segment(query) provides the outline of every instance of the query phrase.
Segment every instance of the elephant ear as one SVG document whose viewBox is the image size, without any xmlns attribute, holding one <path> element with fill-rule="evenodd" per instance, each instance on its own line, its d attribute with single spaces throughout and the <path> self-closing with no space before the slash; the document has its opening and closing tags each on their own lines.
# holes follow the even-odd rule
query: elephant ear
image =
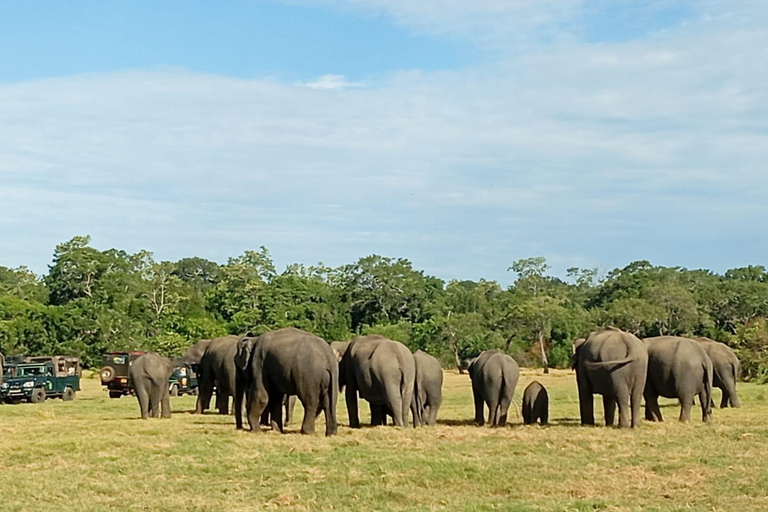
<svg viewBox="0 0 768 512">
<path fill-rule="evenodd" d="M 246 370 L 251 360 L 254 345 L 256 339 L 252 337 L 243 337 L 238 341 L 237 350 L 235 357 L 235 364 L 238 369 L 242 371 Z"/>
</svg>

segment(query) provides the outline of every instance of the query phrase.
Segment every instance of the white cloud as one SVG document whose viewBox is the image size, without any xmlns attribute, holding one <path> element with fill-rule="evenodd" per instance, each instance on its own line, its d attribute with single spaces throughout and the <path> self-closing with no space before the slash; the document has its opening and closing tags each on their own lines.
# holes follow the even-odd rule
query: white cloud
<svg viewBox="0 0 768 512">
<path fill-rule="evenodd" d="M 91 233 L 98 245 L 153 250 L 163 259 L 195 254 L 220 260 L 264 243 L 280 261 L 343 263 L 372 252 L 409 257 L 418 265 L 446 277 L 486 277 L 510 280 L 505 270 L 512 259 L 537 254 L 552 255 L 563 268 L 586 261 L 616 265 L 641 257 L 660 263 L 720 267 L 760 262 L 768 243 L 753 236 L 768 216 L 764 193 L 768 188 L 768 68 L 768 34 L 758 13 L 748 21 L 703 21 L 650 40 L 598 45 L 553 45 L 490 65 L 452 72 L 395 74 L 374 87 L 351 87 L 343 77 L 328 76 L 300 85 L 179 72 L 126 72 L 0 84 L 0 230 L 0 265 L 30 264 L 40 271 L 54 245 L 73 235 Z M 309 83 L 339 85 L 332 94 Z"/>
<path fill-rule="evenodd" d="M 341 89 L 353 87 L 361 87 L 364 85 L 359 82 L 351 82 L 347 80 L 345 76 L 341 75 L 326 74 L 306 82 L 301 82 L 298 84 L 315 89 Z"/>
</svg>

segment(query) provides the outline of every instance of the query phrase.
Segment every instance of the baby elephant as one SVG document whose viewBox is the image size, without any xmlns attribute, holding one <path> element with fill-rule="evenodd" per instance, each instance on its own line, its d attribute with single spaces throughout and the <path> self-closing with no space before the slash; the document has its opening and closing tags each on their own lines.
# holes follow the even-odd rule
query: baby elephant
<svg viewBox="0 0 768 512">
<path fill-rule="evenodd" d="M 162 416 L 162 418 L 171 418 L 171 413 L 169 395 L 169 379 L 173 370 L 172 361 L 155 353 L 147 353 L 137 358 L 130 366 L 129 377 L 140 406 L 141 416 L 144 420 L 150 416 L 154 418 Z"/>
<path fill-rule="evenodd" d="M 522 414 L 525 425 L 535 424 L 539 420 L 541 425 L 547 425 L 548 421 L 548 394 L 546 388 L 537 381 L 533 381 L 524 390 L 522 406 Z"/>
</svg>

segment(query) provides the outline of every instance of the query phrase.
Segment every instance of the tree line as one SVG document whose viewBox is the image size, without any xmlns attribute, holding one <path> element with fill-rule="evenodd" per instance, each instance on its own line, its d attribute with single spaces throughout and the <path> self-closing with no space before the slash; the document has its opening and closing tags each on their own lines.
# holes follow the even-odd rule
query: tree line
<svg viewBox="0 0 768 512">
<path fill-rule="evenodd" d="M 81 356 L 85 365 L 99 366 L 103 351 L 149 349 L 173 357 L 197 340 L 250 331 L 256 334 L 288 326 L 304 329 L 330 341 L 350 339 L 357 334 L 380 334 L 435 355 L 448 367 L 489 348 L 498 348 L 514 356 L 522 366 L 568 367 L 573 341 L 601 326 L 613 325 L 642 337 L 661 335 L 705 336 L 731 345 L 742 361 L 744 379 L 768 382 L 768 274 L 763 266 L 736 267 L 721 275 L 707 270 L 656 266 L 640 260 L 601 276 L 596 269 L 570 268 L 564 280 L 550 275 L 546 259 L 537 257 L 514 261 L 508 270 L 516 279 L 508 288 L 495 281 L 443 280 L 414 268 L 410 260 L 372 255 L 339 267 L 291 265 L 279 273 L 267 249 L 248 251 L 221 264 L 197 257 L 158 262 L 146 250 L 133 254 L 115 249 L 101 251 L 91 246 L 90 236 L 79 236 L 57 246 L 47 274 L 40 277 L 24 267 L 12 269 L 0 266 L 0 352 L 7 354 L 64 354 Z"/>
</svg>

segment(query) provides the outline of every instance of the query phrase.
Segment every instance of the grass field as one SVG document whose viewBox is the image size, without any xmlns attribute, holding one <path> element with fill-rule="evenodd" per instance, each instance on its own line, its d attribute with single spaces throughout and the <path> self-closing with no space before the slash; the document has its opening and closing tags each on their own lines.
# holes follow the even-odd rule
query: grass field
<svg viewBox="0 0 768 512">
<path fill-rule="evenodd" d="M 343 399 L 339 404 L 340 431 L 337 437 L 323 438 L 321 420 L 316 436 L 299 436 L 296 424 L 289 426 L 289 434 L 236 432 L 231 417 L 188 414 L 194 407 L 194 397 L 172 398 L 173 419 L 140 421 L 135 398 L 107 399 L 97 380 L 84 378 L 76 401 L 0 406 L 0 511 L 62 511 L 144 510 L 159 511 L 344 510 L 499 510 L 522 511 L 651 510 L 768 511 L 768 387 L 741 384 L 742 409 L 715 410 L 713 423 L 678 424 L 678 407 L 670 402 L 662 409 L 667 420 L 664 424 L 646 424 L 634 431 L 600 427 L 579 427 L 574 374 L 564 371 L 545 376 L 525 370 L 515 396 L 518 400 L 525 386 L 535 377 L 549 389 L 551 427 L 522 427 L 519 413 L 512 415 L 512 425 L 502 429 L 472 427 L 473 409 L 469 378 L 447 372 L 439 426 L 415 430 L 386 427 L 349 430 Z"/>
</svg>

